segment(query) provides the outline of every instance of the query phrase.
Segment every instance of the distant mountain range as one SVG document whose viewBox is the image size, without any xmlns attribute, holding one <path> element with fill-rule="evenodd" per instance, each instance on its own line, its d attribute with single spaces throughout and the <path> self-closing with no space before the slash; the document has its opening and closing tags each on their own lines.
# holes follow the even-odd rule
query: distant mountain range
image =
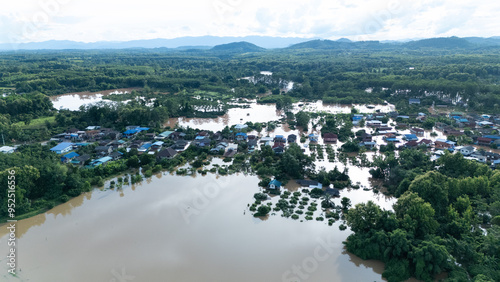
<svg viewBox="0 0 500 282">
<path fill-rule="evenodd" d="M 183 49 L 208 49 L 215 46 L 225 44 L 245 41 L 262 47 L 267 49 L 278 48 L 284 48 L 294 44 L 310 40 L 311 38 L 274 37 L 264 36 L 228 37 L 203 36 L 198 37 L 182 37 L 171 39 L 161 39 L 139 40 L 120 42 L 105 41 L 90 43 L 60 40 L 55 40 L 40 42 L 13 44 L 6 43 L 0 44 L 0 50 L 33 50 L 50 49 L 54 50 L 75 49 L 118 49 L 141 48 L 160 48 Z"/>
<path fill-rule="evenodd" d="M 260 52 L 269 49 L 285 48 L 293 50 L 302 49 L 317 49 L 321 50 L 334 49 L 343 49 L 347 50 L 352 49 L 386 49 L 397 48 L 416 49 L 429 48 L 452 49 L 465 49 L 498 46 L 500 47 L 500 36 L 486 38 L 478 37 L 470 37 L 460 38 L 456 37 L 438 38 L 434 38 L 410 41 L 354 41 L 344 38 L 335 41 L 331 40 L 326 40 L 306 38 L 293 38 L 260 36 L 230 37 L 200 36 L 202 37 L 183 37 L 171 39 L 162 39 L 138 40 L 123 42 L 104 42 L 87 43 L 71 41 L 59 41 L 55 40 L 42 42 L 25 43 L 17 44 L 0 44 L 0 50 L 4 51 L 13 50 L 57 50 L 80 49 L 84 50 L 95 49 L 104 49 L 159 48 L 171 50 L 201 50 L 217 52 L 245 53 L 250 52 Z"/>
</svg>

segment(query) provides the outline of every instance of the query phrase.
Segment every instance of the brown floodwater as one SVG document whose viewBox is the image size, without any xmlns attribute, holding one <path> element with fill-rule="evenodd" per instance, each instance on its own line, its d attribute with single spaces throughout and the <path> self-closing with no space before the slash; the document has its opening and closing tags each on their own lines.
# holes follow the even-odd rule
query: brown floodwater
<svg viewBox="0 0 500 282">
<path fill-rule="evenodd" d="M 118 94 L 129 93 L 134 90 L 138 90 L 142 88 L 124 88 L 122 89 L 118 89 L 108 90 L 97 92 L 81 92 L 71 93 L 54 96 L 49 97 L 52 102 L 55 109 L 68 109 L 73 111 L 78 110 L 80 106 L 103 101 L 110 103 L 114 102 L 112 101 L 102 99 L 102 97 L 112 94 Z"/>
<path fill-rule="evenodd" d="M 222 177 L 210 174 L 206 176 L 176 176 L 165 172 L 154 176 L 137 185 L 129 185 L 117 190 L 98 190 L 79 196 L 43 214 L 17 222 L 17 239 L 18 278 L 3 274 L 1 281 L 219 281 L 382 281 L 383 263 L 375 261 L 364 261 L 345 251 L 342 243 L 351 232 L 338 230 L 340 220 L 330 227 L 326 222 L 298 220 L 281 217 L 279 213 L 263 219 L 253 217 L 247 205 L 253 202 L 253 194 L 259 191 L 257 177 L 240 174 Z M 394 199 L 376 195 L 370 191 L 343 189 L 340 196 L 349 197 L 353 204 L 372 200 L 386 209 L 391 209 Z M 0 242 L 2 253 L 7 254 L 7 229 L 3 225 L 0 231 Z M 280 197 L 273 197 L 271 202 L 276 203 Z M 3 263 L 3 273 L 7 273 L 7 266 Z M 340 204 L 338 197 L 334 202 Z"/>
<path fill-rule="evenodd" d="M 230 126 L 238 124 L 243 124 L 250 121 L 254 123 L 257 122 L 264 123 L 270 121 L 275 121 L 280 119 L 283 115 L 283 111 L 276 110 L 276 106 L 273 104 L 263 104 L 251 103 L 242 105 L 249 105 L 249 108 L 232 108 L 224 115 L 217 118 L 186 118 L 182 117 L 178 118 L 171 118 L 165 125 L 173 128 L 177 124 L 183 127 L 187 127 L 196 128 L 213 131 L 214 132 L 222 130 L 226 126 Z"/>
</svg>

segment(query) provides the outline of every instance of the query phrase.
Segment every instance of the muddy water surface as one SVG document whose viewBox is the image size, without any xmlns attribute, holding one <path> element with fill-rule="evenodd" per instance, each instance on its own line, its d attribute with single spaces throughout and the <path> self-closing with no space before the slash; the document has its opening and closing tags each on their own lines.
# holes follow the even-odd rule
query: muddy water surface
<svg viewBox="0 0 500 282">
<path fill-rule="evenodd" d="M 109 90 L 97 92 L 83 92 L 71 93 L 55 96 L 51 96 L 50 99 L 53 103 L 54 109 L 68 109 L 74 111 L 79 110 L 79 107 L 85 105 L 103 101 L 109 103 L 113 103 L 113 101 L 105 100 L 101 98 L 111 94 L 118 94 L 129 93 L 134 90 L 138 90 L 141 88 L 127 88 L 125 89 L 119 89 Z"/>
<path fill-rule="evenodd" d="M 339 221 L 330 227 L 324 222 L 294 220 L 275 215 L 263 220 L 252 216 L 247 207 L 253 200 L 253 194 L 258 191 L 259 178 L 242 174 L 223 177 L 213 175 L 190 177 L 175 176 L 165 173 L 156 175 L 139 185 L 123 187 L 121 191 L 109 190 L 103 191 L 97 190 L 78 197 L 43 214 L 17 222 L 17 232 L 18 278 L 2 275 L 1 281 L 117 281 L 127 275 L 137 281 L 285 281 L 298 278 L 298 281 L 381 281 L 382 262 L 364 261 L 344 251 L 342 243 L 351 232 L 338 230 Z M 375 197 L 370 191 L 344 189 L 340 195 L 350 197 L 353 204 L 373 200 L 386 209 L 390 209 L 395 200 L 381 196 Z M 0 228 L 1 253 L 7 253 L 7 228 Z M 340 204 L 340 199 L 335 199 L 335 204 Z M 3 263 L 3 274 L 7 268 Z"/>
</svg>

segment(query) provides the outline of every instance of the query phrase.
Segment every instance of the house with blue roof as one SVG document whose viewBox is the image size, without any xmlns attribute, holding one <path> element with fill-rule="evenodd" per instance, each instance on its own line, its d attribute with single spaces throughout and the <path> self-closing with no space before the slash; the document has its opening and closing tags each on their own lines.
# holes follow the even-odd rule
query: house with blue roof
<svg viewBox="0 0 500 282">
<path fill-rule="evenodd" d="M 151 148 L 152 144 L 149 142 L 144 144 L 138 149 L 138 152 L 145 152 L 149 150 Z"/>
<path fill-rule="evenodd" d="M 238 133 L 236 133 L 235 138 L 238 141 L 243 141 L 247 140 L 248 137 L 246 133 L 240 132 Z"/>
<path fill-rule="evenodd" d="M 72 150 L 74 144 L 72 143 L 67 142 L 63 142 L 50 149 L 50 151 L 54 152 L 58 154 L 63 154 L 68 152 Z"/>
<path fill-rule="evenodd" d="M 405 134 L 403 138 L 404 140 L 411 141 L 418 141 L 418 137 L 414 134 Z"/>
<path fill-rule="evenodd" d="M 81 156 L 75 152 L 72 152 L 67 154 L 62 157 L 61 158 L 61 162 L 65 163 L 75 158 Z"/>
<path fill-rule="evenodd" d="M 104 164 L 112 160 L 112 157 L 107 156 L 107 157 L 100 158 L 95 160 L 90 163 L 91 168 L 92 167 L 96 167 Z"/>
<path fill-rule="evenodd" d="M 318 140 L 318 135 L 312 133 L 308 135 L 310 141 L 313 142 L 317 142 Z"/>
<path fill-rule="evenodd" d="M 486 135 L 482 137 L 487 138 L 489 138 L 495 140 L 496 140 L 500 139 L 500 135 Z"/>
<path fill-rule="evenodd" d="M 363 119 L 363 115 L 361 114 L 355 114 L 352 119 L 354 121 L 359 121 Z"/>
<path fill-rule="evenodd" d="M 275 179 L 271 181 L 270 182 L 268 186 L 269 189 L 275 190 L 279 190 L 281 188 L 282 184 L 282 183 L 278 181 Z"/>
<path fill-rule="evenodd" d="M 134 135 L 140 132 L 140 130 L 136 129 L 128 129 L 130 130 L 126 130 L 123 134 L 127 137 L 129 137 Z"/>
<path fill-rule="evenodd" d="M 276 142 L 286 143 L 287 141 L 287 139 L 282 135 L 277 135 L 275 136 L 273 141 Z"/>
</svg>

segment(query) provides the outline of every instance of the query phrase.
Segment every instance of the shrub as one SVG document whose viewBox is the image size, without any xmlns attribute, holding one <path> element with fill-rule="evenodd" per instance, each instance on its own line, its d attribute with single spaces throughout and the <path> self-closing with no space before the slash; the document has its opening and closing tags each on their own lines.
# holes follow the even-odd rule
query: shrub
<svg viewBox="0 0 500 282">
<path fill-rule="evenodd" d="M 270 207 L 266 205 L 262 205 L 258 207 L 257 212 L 257 213 L 253 215 L 256 216 L 265 216 L 271 211 L 271 207 Z"/>
<path fill-rule="evenodd" d="M 267 196 L 268 197 L 266 194 L 262 193 L 255 193 L 254 196 L 255 199 L 258 200 L 262 201 L 267 200 Z"/>
</svg>

